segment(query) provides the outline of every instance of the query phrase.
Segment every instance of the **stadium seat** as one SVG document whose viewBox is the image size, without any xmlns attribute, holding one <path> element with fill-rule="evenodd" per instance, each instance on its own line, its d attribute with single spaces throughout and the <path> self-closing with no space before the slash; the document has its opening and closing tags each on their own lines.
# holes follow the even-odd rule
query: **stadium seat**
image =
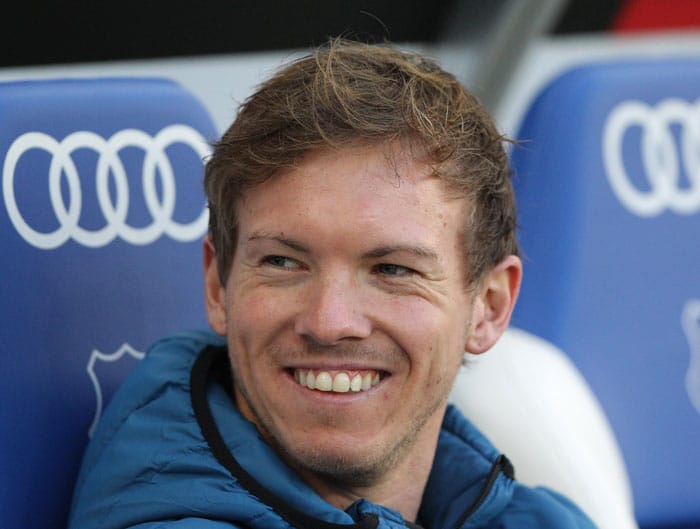
<svg viewBox="0 0 700 529">
<path fill-rule="evenodd" d="M 521 216 L 520 238 L 525 256 L 524 284 L 512 324 L 546 340 L 567 353 L 599 399 L 620 444 L 632 486 L 636 517 L 641 528 L 700 528 L 700 288 L 700 59 L 644 60 L 592 64 L 574 68 L 552 81 L 537 97 L 525 115 L 512 156 Z"/>
<path fill-rule="evenodd" d="M 620 450 L 610 426 L 595 396 L 577 369 L 563 352 L 548 342 L 520 329 L 510 328 L 493 348 L 485 354 L 468 358 L 466 366 L 458 376 L 450 398 L 513 463 L 517 480 L 531 486 L 544 486 L 563 494 L 575 502 L 594 522 L 598 529 L 636 529 L 630 484 Z"/>
<path fill-rule="evenodd" d="M 104 408 L 125 375 L 153 341 L 170 332 L 206 326 L 200 280 L 200 240 L 206 229 L 206 213 L 201 187 L 202 160 L 217 132 L 201 106 L 178 85 L 161 79 L 97 79 L 0 83 L 0 160 L 3 164 L 0 227 L 4 256 L 0 263 L 0 356 L 0 411 L 3 472 L 0 476 L 0 527 L 64 528 L 72 489 L 84 447 Z M 493 351 L 474 360 L 459 378 L 452 398 L 512 458 L 521 481 L 561 489 L 582 505 L 606 529 L 628 529 L 629 493 L 615 443 L 597 404 L 577 372 L 554 346 L 513 328 Z M 568 389 L 568 398 L 553 402 L 562 385 Z M 526 427 L 515 419 L 531 418 Z"/>
<path fill-rule="evenodd" d="M 154 340 L 167 333 L 206 325 L 200 281 L 201 243 L 208 221 L 201 180 L 202 163 L 216 134 L 213 123 L 201 105 L 178 85 L 163 79 L 115 79 L 18 81 L 0 84 L 0 161 L 2 165 L 2 199 L 0 203 L 0 237 L 3 255 L 0 261 L 0 410 L 2 471 L 0 475 L 0 527 L 29 529 L 65 527 L 73 484 L 84 448 L 104 406 L 128 370 Z"/>
</svg>

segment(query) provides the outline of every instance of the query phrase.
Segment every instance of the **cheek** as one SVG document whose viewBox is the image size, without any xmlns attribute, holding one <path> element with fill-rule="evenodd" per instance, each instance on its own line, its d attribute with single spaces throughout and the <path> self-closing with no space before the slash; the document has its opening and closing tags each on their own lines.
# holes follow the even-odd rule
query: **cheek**
<svg viewBox="0 0 700 529">
<path fill-rule="evenodd" d="M 271 351 L 280 346 L 282 340 L 289 340 L 289 332 L 293 327 L 293 318 L 290 304 L 283 301 L 280 296 L 273 293 L 265 293 L 263 288 L 233 292 L 228 324 L 229 334 L 229 343 L 239 356 L 238 363 L 253 366 L 257 365 L 252 359 L 264 360 L 266 351 Z"/>
<path fill-rule="evenodd" d="M 469 328 L 468 318 L 464 310 L 445 311 L 428 304 L 416 304 L 397 313 L 396 326 L 397 332 L 404 350 L 408 351 L 411 358 L 412 370 L 420 373 L 429 389 L 450 384 L 461 364 Z"/>
<path fill-rule="evenodd" d="M 444 388 L 450 388 L 461 364 L 462 354 L 459 346 L 452 340 L 438 340 L 433 351 L 429 351 L 430 358 L 428 366 L 427 384 L 429 390 L 434 390 L 438 393 L 444 392 Z"/>
<path fill-rule="evenodd" d="M 266 294 L 263 288 L 251 288 L 231 291 L 230 318 L 232 324 L 237 324 L 239 329 L 250 329 L 264 328 L 269 325 L 280 319 L 287 304 L 281 301 L 279 295 L 274 293 Z M 238 332 L 234 327 L 233 332 Z"/>
<path fill-rule="evenodd" d="M 414 368 L 423 371 L 428 369 L 437 375 L 449 362 L 448 357 L 457 355 L 460 349 L 457 337 L 461 336 L 461 332 L 445 313 L 429 303 L 417 299 L 417 302 L 406 304 L 398 304 L 391 313 L 392 317 L 390 324 L 394 330 L 393 336 L 409 354 Z"/>
</svg>

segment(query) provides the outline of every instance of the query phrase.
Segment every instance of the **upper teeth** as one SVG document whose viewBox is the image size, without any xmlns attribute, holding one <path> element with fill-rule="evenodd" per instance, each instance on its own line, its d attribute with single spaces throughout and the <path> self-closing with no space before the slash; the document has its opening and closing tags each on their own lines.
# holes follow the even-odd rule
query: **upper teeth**
<svg viewBox="0 0 700 529">
<path fill-rule="evenodd" d="M 344 393 L 351 391 L 354 392 L 366 391 L 378 383 L 380 379 L 379 372 L 371 371 L 352 375 L 343 371 L 338 371 L 334 376 L 331 372 L 325 371 L 319 371 L 296 369 L 294 373 L 295 378 L 301 385 L 311 389 L 322 391 Z"/>
</svg>

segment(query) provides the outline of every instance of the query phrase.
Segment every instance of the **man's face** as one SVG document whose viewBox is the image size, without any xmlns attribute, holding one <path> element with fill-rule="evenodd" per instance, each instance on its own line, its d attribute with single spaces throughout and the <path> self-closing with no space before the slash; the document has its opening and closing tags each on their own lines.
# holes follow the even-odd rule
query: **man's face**
<svg viewBox="0 0 700 529">
<path fill-rule="evenodd" d="M 296 468 L 358 484 L 371 484 L 414 452 L 434 444 L 448 394 L 461 360 L 472 324 L 473 297 L 465 287 L 465 261 L 462 235 L 466 203 L 445 197 L 442 186 L 425 165 L 413 163 L 404 153 L 389 159 L 385 147 L 314 152 L 293 170 L 287 170 L 248 192 L 239 205 L 239 233 L 233 263 L 225 288 L 214 287 L 207 307 L 214 330 L 227 335 L 238 405 L 244 415 L 256 424 L 268 441 Z M 208 282 L 215 282 L 215 265 L 209 265 Z"/>
</svg>

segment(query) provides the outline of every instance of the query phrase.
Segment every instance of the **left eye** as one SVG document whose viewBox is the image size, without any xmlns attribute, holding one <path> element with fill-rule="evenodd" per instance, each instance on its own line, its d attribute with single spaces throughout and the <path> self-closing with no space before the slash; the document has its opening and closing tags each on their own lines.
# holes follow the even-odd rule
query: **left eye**
<svg viewBox="0 0 700 529">
<path fill-rule="evenodd" d="M 264 257 L 263 262 L 265 264 L 280 268 L 290 269 L 294 269 L 299 267 L 299 263 L 295 260 L 288 257 L 277 255 L 272 255 Z"/>
<path fill-rule="evenodd" d="M 380 274 L 392 276 L 397 276 L 410 275 L 417 273 L 413 269 L 399 265 L 393 264 L 383 263 L 375 266 L 375 272 Z"/>
</svg>

